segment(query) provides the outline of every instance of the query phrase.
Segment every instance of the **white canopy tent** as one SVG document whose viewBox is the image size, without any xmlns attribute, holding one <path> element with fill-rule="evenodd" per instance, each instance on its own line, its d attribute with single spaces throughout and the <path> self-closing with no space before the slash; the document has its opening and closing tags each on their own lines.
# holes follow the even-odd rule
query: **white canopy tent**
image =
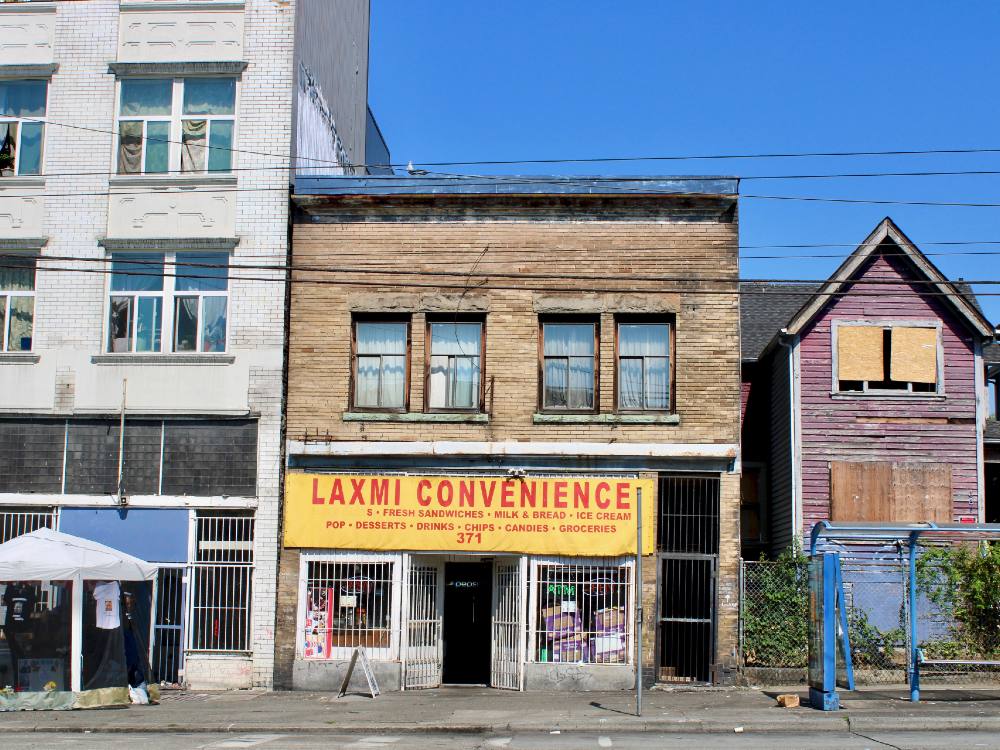
<svg viewBox="0 0 1000 750">
<path fill-rule="evenodd" d="M 156 578 L 157 567 L 135 557 L 98 543 L 49 529 L 42 528 L 0 544 L 0 582 L 13 581 L 72 581 L 71 679 L 73 692 L 80 692 L 82 683 L 84 580 L 112 581 L 148 581 Z"/>
</svg>

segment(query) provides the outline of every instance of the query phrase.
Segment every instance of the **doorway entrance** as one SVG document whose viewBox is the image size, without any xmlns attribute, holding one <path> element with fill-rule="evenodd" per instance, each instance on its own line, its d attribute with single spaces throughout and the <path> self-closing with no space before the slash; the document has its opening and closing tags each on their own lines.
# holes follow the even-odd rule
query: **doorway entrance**
<svg viewBox="0 0 1000 750">
<path fill-rule="evenodd" d="M 492 561 L 484 562 L 449 562 L 445 564 L 444 576 L 445 581 L 443 626 L 442 630 L 443 652 L 442 677 L 444 683 L 459 684 L 490 685 L 491 672 L 491 637 Z"/>
</svg>

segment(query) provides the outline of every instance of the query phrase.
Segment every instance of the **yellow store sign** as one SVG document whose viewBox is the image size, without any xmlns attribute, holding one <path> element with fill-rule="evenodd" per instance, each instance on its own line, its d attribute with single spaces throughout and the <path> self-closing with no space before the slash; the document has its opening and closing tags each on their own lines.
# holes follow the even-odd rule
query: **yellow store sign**
<svg viewBox="0 0 1000 750">
<path fill-rule="evenodd" d="M 286 547 L 379 550 L 509 552 L 577 556 L 610 556 L 636 553 L 637 494 L 641 489 L 644 515 L 643 547 L 646 554 L 654 552 L 655 495 L 653 481 L 612 477 L 515 478 L 479 476 L 422 476 L 336 475 L 292 472 L 286 475 L 284 543 Z"/>
</svg>

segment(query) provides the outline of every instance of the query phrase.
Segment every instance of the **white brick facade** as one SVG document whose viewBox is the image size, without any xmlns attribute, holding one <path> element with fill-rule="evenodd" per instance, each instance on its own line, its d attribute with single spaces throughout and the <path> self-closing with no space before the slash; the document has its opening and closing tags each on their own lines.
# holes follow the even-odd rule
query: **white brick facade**
<svg viewBox="0 0 1000 750">
<path fill-rule="evenodd" d="M 240 271 L 231 272 L 227 356 L 216 362 L 180 363 L 168 353 L 138 365 L 134 357 L 115 362 L 105 355 L 108 275 L 89 272 L 106 266 L 94 262 L 44 261 L 44 257 L 107 258 L 101 239 L 122 233 L 118 223 L 109 220 L 109 175 L 116 171 L 116 73 L 109 71 L 109 62 L 198 62 L 233 59 L 233 43 L 200 45 L 180 23 L 180 40 L 191 51 L 186 58 L 174 40 L 159 40 L 167 51 L 158 58 L 155 44 L 128 39 L 123 18 L 140 18 L 139 34 L 158 10 L 130 9 L 128 0 L 87 0 L 0 7 L 0 20 L 36 16 L 53 25 L 51 53 L 36 44 L 30 62 L 58 64 L 49 87 L 42 178 L 0 178 L 0 208 L 34 190 L 45 194 L 40 236 L 47 238 L 36 277 L 36 307 L 31 357 L 0 353 L 0 413 L 69 416 L 115 413 L 121 396 L 121 379 L 128 378 L 129 408 L 144 414 L 249 415 L 258 417 L 257 498 L 188 498 L 185 507 L 256 507 L 256 529 L 250 654 L 188 656 L 186 680 L 195 687 L 271 687 L 273 678 L 275 593 L 279 507 L 284 306 L 283 272 L 247 271 L 243 275 L 274 277 L 274 281 L 240 281 Z M 239 59 L 248 63 L 238 78 L 234 172 L 238 192 L 226 185 L 224 195 L 235 202 L 235 233 L 210 233 L 213 238 L 238 240 L 231 264 L 282 265 L 287 258 L 289 174 L 285 169 L 291 145 L 296 0 L 246 0 L 244 7 L 228 1 L 217 27 L 227 35 L 240 28 Z M 0 497 L 4 507 L 47 504 L 55 506 L 108 505 L 108 496 L 32 495 Z M 23 64 L 24 50 L 0 45 L 0 67 Z M 148 192 L 142 176 L 130 178 L 123 192 Z M 16 252 L 17 231 L 4 232 L 0 223 L 0 241 Z M 193 3 L 191 13 L 211 12 L 210 1 Z M 169 508 L 172 501 L 149 496 L 144 502 Z M 173 19 L 190 11 L 177 11 L 178 2 L 163 12 Z M 192 237 L 191 232 L 156 234 L 163 239 Z M 228 23 L 225 14 L 238 15 L 238 24 Z"/>
</svg>

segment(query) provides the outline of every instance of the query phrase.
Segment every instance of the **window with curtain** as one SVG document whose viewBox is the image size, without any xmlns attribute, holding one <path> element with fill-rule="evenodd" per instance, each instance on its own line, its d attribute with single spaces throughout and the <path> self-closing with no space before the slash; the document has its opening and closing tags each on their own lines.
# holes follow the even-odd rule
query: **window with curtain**
<svg viewBox="0 0 1000 750">
<path fill-rule="evenodd" d="M 41 174 L 42 167 L 44 124 L 41 120 L 45 119 L 48 81 L 44 80 L 10 80 L 0 82 L 0 160 L 0 176 L 29 175 Z"/>
<path fill-rule="evenodd" d="M 619 322 L 618 327 L 618 410 L 643 411 L 665 411 L 670 409 L 670 325 L 665 322 Z"/>
<path fill-rule="evenodd" d="M 14 352 L 31 351 L 32 346 L 34 307 L 36 258 L 19 256 L 0 256 L 0 351 Z"/>
<path fill-rule="evenodd" d="M 596 406 L 596 322 L 542 322 L 543 353 L 542 372 L 542 408 L 547 410 L 592 411 Z"/>
<path fill-rule="evenodd" d="M 227 253 L 178 253 L 176 257 L 173 346 L 174 351 L 199 352 L 222 352 L 226 351 L 228 292 L 228 270 L 229 258 Z"/>
<path fill-rule="evenodd" d="M 108 351 L 114 353 L 139 353 L 168 351 L 214 353 L 227 351 L 229 253 L 130 253 L 112 253 L 111 262 L 110 305 L 108 323 Z"/>
<path fill-rule="evenodd" d="M 162 316 L 164 289 L 164 255 L 152 253 L 113 253 L 111 260 L 110 302 L 109 317 L 108 351 L 115 353 L 142 352 L 159 352 L 161 345 Z"/>
<path fill-rule="evenodd" d="M 402 410 L 406 408 L 408 356 L 408 321 L 369 321 L 355 320 L 354 408 L 378 410 Z"/>
<path fill-rule="evenodd" d="M 428 326 L 430 357 L 427 381 L 428 407 L 435 410 L 479 410 L 481 406 L 481 367 L 483 322 L 431 322 Z"/>
<path fill-rule="evenodd" d="M 183 79 L 123 79 L 120 84 L 118 174 L 150 174 L 181 171 L 195 173 L 225 172 L 231 170 L 235 119 L 235 78 L 187 78 Z"/>
</svg>

